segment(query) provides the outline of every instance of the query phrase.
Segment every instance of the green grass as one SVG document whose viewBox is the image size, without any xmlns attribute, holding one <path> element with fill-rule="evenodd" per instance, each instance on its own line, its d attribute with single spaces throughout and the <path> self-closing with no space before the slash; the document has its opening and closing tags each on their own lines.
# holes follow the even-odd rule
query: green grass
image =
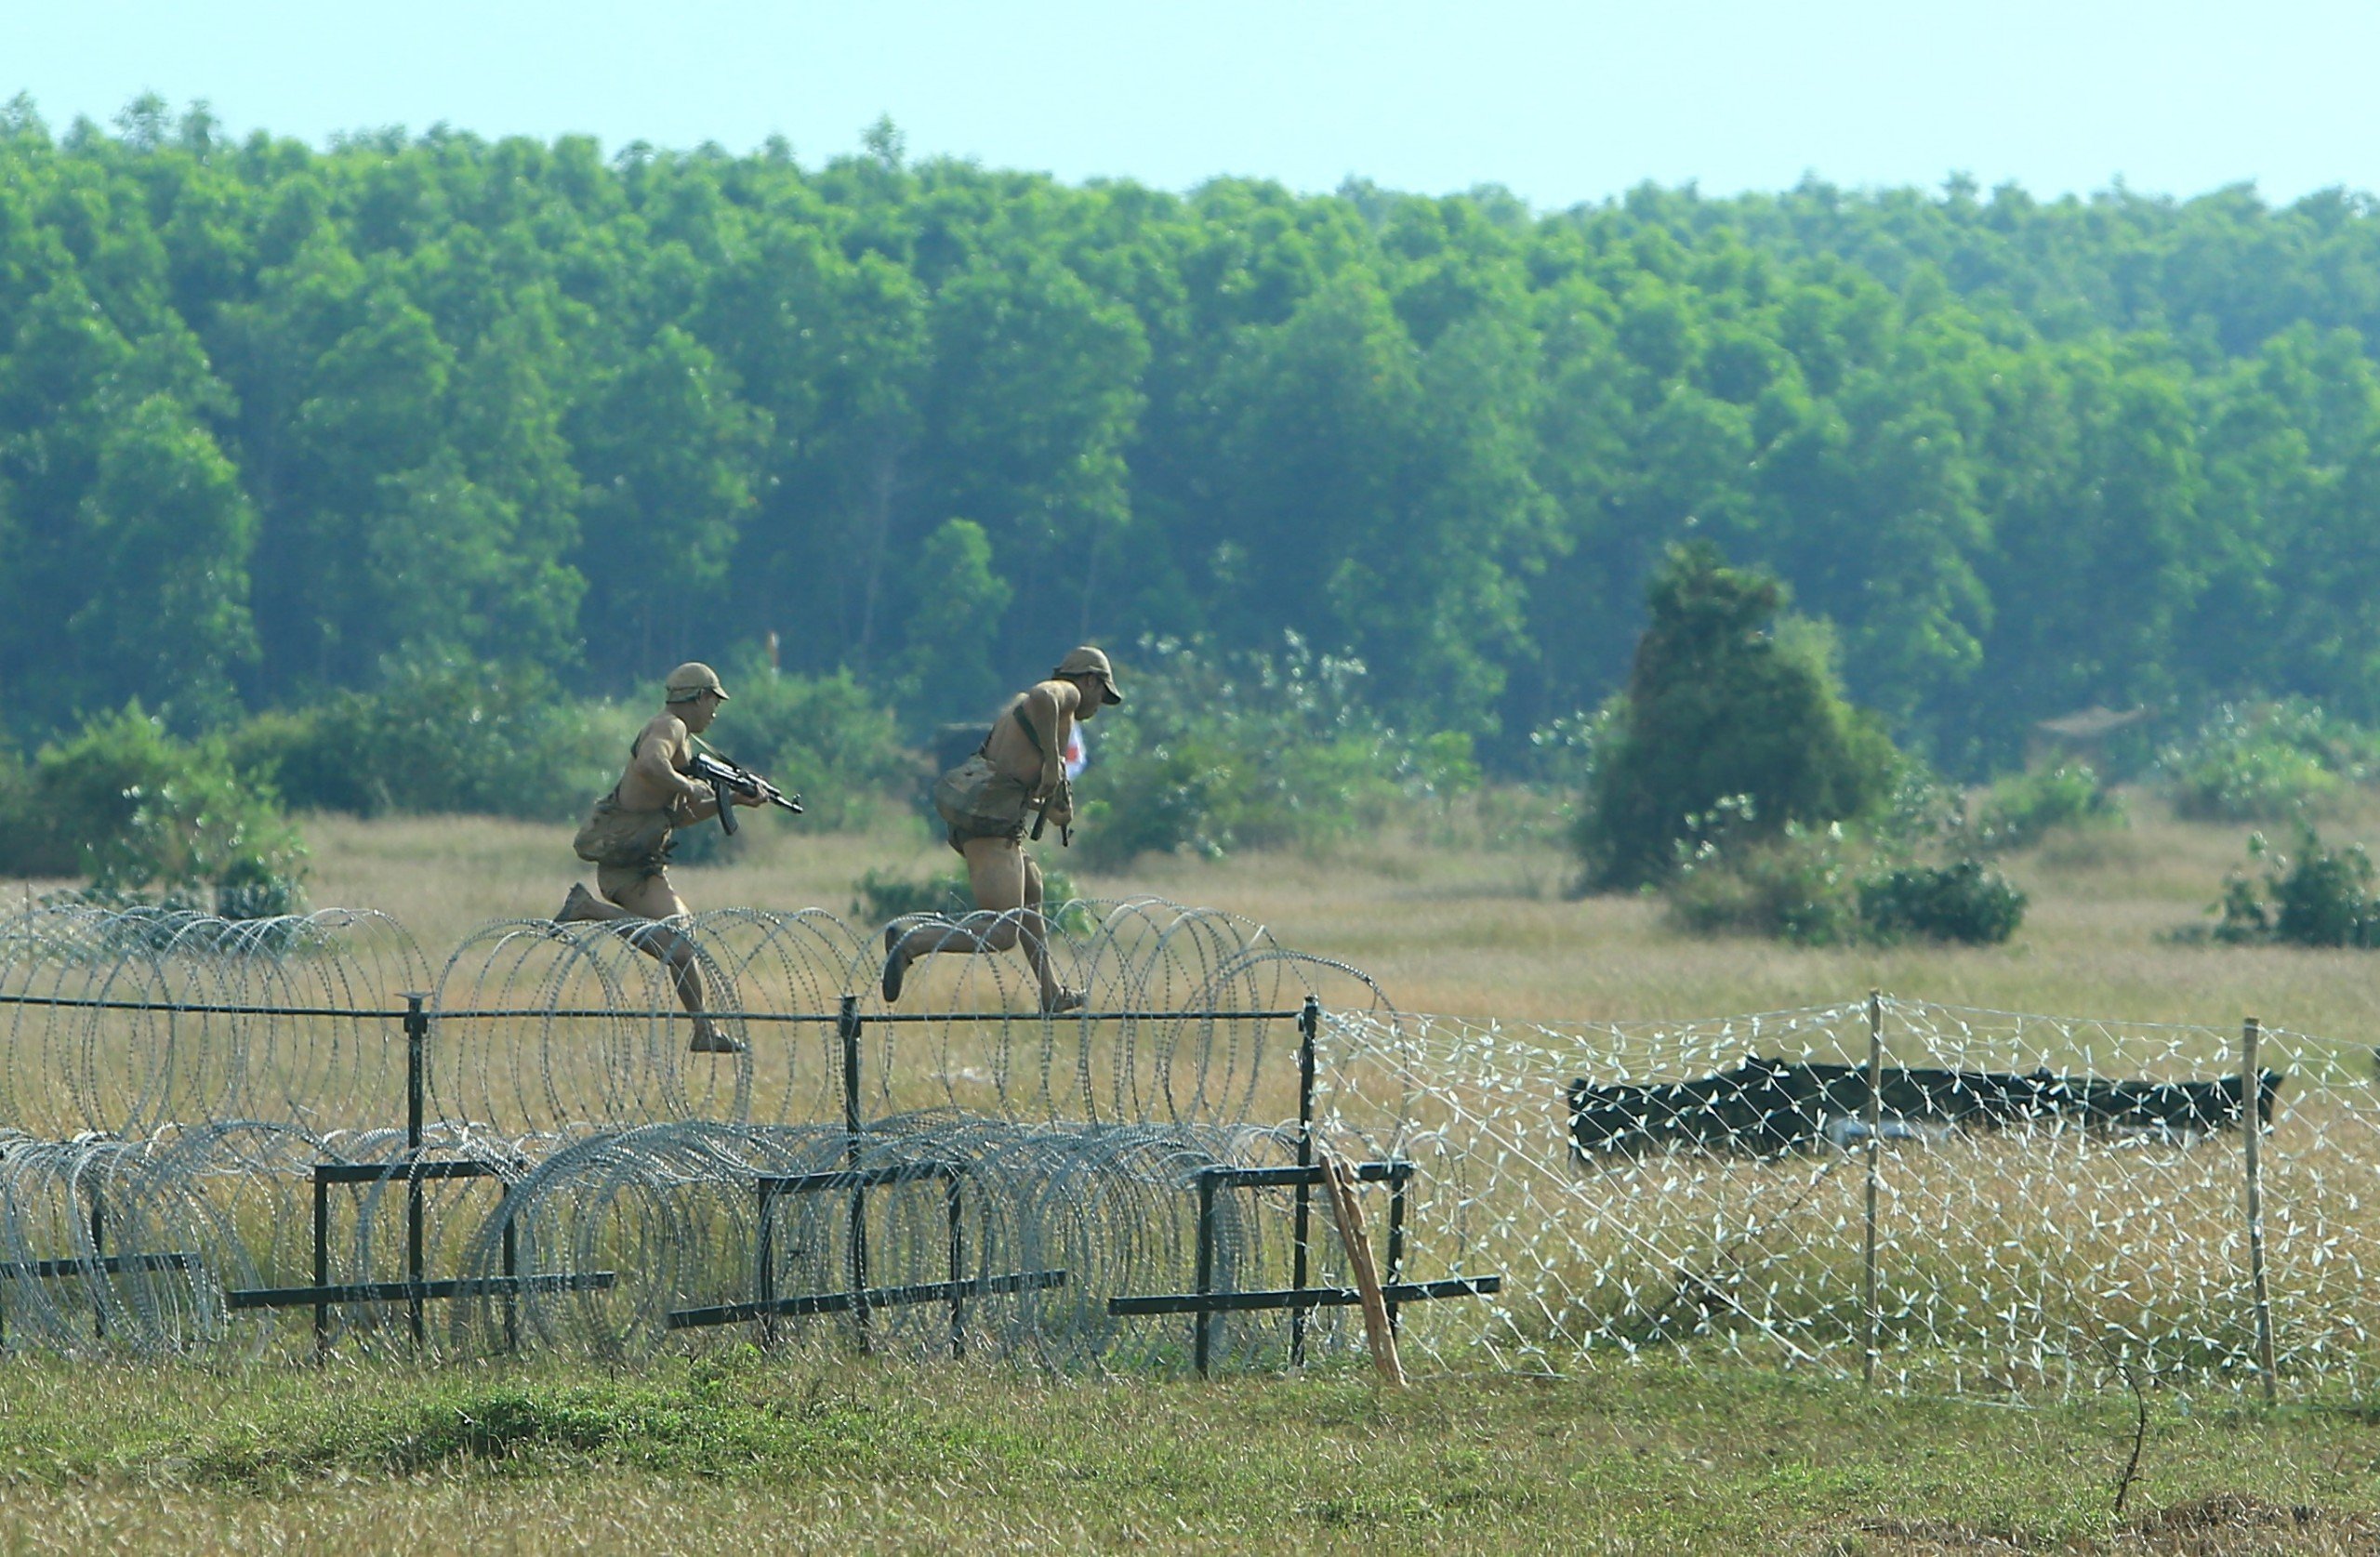
<svg viewBox="0 0 2380 1557">
<path fill-rule="evenodd" d="M 1131 1379 L 1060 1383 L 1004 1373 L 776 1361 L 741 1353 L 660 1366 L 634 1376 L 377 1366 L 214 1372 L 27 1363 L 0 1371 L 0 1497 L 9 1512 L 0 1550 L 36 1550 L 44 1534 L 113 1529 L 135 1544 L 202 1550 L 272 1535 L 295 1547 L 556 1550 L 584 1542 L 649 1550 L 1123 1548 L 1237 1550 L 1662 1551 L 1991 1550 L 2215 1550 L 2142 1541 L 2142 1517 L 2221 1498 L 2261 1524 L 2248 1550 L 2369 1550 L 2380 1430 L 2351 1404 L 2263 1409 L 2149 1399 L 2150 1427 L 2125 1516 L 2112 1511 L 2135 1422 L 2129 1395 L 2024 1409 L 1865 1393 L 1857 1385 L 1742 1370 L 1624 1366 L 1566 1379 L 1442 1379 L 1394 1393 L 1354 1375 L 1193 1383 Z"/>
</svg>

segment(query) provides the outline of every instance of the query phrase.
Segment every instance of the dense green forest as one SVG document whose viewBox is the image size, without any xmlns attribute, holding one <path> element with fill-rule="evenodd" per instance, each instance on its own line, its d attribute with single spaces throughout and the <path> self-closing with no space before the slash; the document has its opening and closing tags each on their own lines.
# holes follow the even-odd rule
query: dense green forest
<svg viewBox="0 0 2380 1557">
<path fill-rule="evenodd" d="M 1530 736 L 1625 684 L 1649 574 L 1673 541 L 1699 538 L 1786 581 L 1799 611 L 1831 621 L 1847 689 L 1909 746 L 1965 775 L 2007 764 L 2032 719 L 2074 709 L 2294 693 L 2360 719 L 2380 718 L 2380 207 L 2338 191 L 2275 209 L 2241 189 L 2181 202 L 2124 191 L 2042 203 L 2016 189 L 1851 191 L 1818 184 L 1729 200 L 1646 186 L 1616 202 L 1541 215 L 1496 190 L 1429 199 L 1354 183 L 1327 197 L 1226 179 L 1183 194 L 907 158 L 888 125 L 853 153 L 806 164 L 779 143 L 747 155 L 389 131 L 313 148 L 139 100 L 115 125 L 53 129 L 21 98 L 0 114 L 0 683 L 24 743 L 136 698 L 192 732 L 364 687 L 429 661 L 504 662 L 584 693 L 630 693 L 681 656 L 730 660 L 775 634 L 787 670 L 844 671 L 918 727 L 962 715 L 1078 640 L 1182 639 L 1228 650 L 1302 642 L 1364 662 L 1373 711 L 1407 731 L 1468 733 L 1491 769 L 1523 765 Z"/>
</svg>

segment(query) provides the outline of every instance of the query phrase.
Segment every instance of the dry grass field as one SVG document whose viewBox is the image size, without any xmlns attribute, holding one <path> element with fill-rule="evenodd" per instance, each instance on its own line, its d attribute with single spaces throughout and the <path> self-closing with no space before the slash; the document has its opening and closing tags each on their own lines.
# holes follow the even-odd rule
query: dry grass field
<svg viewBox="0 0 2380 1557">
<path fill-rule="evenodd" d="M 2380 1549 L 2380 1415 L 2355 1398 L 2319 1395 L 2279 1409 L 2150 1394 L 2136 1477 L 2115 1507 L 2136 1422 L 2122 1392 L 2019 1407 L 1862 1392 L 1857 1385 L 1727 1366 L 1599 1365 L 1557 1380 L 1445 1376 L 1395 1395 L 1349 1372 L 1197 1382 L 774 1361 L 729 1351 L 602 1376 L 549 1361 L 416 1371 L 387 1362 L 206 1370 L 26 1360 L 0 1369 L 0 1550 L 641 1551 L 1184 1550 L 1951 1552 L 2371 1552 Z M 2242 858 L 2246 828 L 2182 825 L 2137 796 L 2130 829 L 2056 839 L 2004 864 L 2033 898 L 2029 920 L 2009 947 L 1809 950 L 1676 934 L 1650 899 L 1568 900 L 1568 864 L 1550 819 L 1516 807 L 1422 818 L 1360 852 L 1157 861 L 1077 880 L 1097 896 L 1156 895 L 1246 915 L 1289 945 L 1365 967 L 1406 1009 L 1550 1021 L 1702 1017 L 1844 1000 L 1872 986 L 1942 1003 L 2231 1028 L 2242 1017 L 2359 1044 L 2380 1024 L 2380 956 L 2176 943 Z M 564 828 L 470 820 L 311 818 L 311 900 L 395 914 L 434 959 L 482 921 L 550 914 L 575 872 Z M 954 858 L 918 825 L 825 835 L 765 816 L 737 860 L 679 873 L 697 907 L 848 908 L 863 872 L 942 873 Z M 2377 807 L 2329 823 L 2334 842 L 2380 831 Z"/>
<path fill-rule="evenodd" d="M 1403 1009 L 1541 1020 L 1702 1017 L 1826 1003 L 1878 986 L 1906 997 L 2003 1009 L 2232 1027 L 2250 1013 L 2270 1024 L 2347 1041 L 2380 1030 L 2380 959 L 2362 953 L 2173 944 L 2164 933 L 2207 923 L 2226 871 L 2244 862 L 2247 827 L 2175 822 L 2152 797 L 2131 796 L 2135 825 L 2122 831 L 2066 835 L 2003 864 L 2033 900 L 2025 925 L 2007 947 L 1805 950 L 1752 940 L 1690 938 L 1668 928 L 1654 899 L 1567 897 L 1571 868 L 1557 833 L 1540 817 L 1499 825 L 1468 810 L 1322 857 L 1260 852 L 1216 862 L 1152 858 L 1118 874 L 1075 873 L 1083 891 L 1104 897 L 1146 894 L 1228 910 L 1266 925 L 1285 945 L 1344 959 L 1373 973 Z M 577 869 L 565 828 L 476 820 L 313 818 L 306 825 L 315 851 L 310 892 L 315 904 L 377 907 L 395 914 L 434 957 L 486 918 L 550 915 Z M 956 858 L 919 824 L 889 823 L 866 833 L 816 834 L 770 815 L 750 827 L 756 844 L 732 864 L 677 871 L 681 892 L 697 907 L 851 908 L 855 880 L 870 869 L 922 877 L 952 868 Z M 2380 833 L 2380 805 L 2330 822 L 2325 836 L 2340 842 Z M 1051 848 L 1043 856 L 1065 868 L 1070 857 Z"/>
</svg>

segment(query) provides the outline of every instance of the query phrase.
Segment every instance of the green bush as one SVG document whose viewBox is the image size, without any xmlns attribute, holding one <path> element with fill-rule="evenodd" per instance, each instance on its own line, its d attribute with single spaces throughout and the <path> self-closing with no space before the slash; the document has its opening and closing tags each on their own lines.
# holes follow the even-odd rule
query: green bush
<svg viewBox="0 0 2380 1557">
<path fill-rule="evenodd" d="M 214 891 L 218 912 L 253 918 L 297 909 L 306 851 L 270 789 L 238 774 L 221 740 L 178 741 L 137 704 L 86 722 L 75 736 L 44 746 L 29 769 L 13 765 L 0 787 L 0 869 L 20 875 L 86 877 L 92 901 L 129 902 L 160 893 L 177 906 L 203 906 L 199 893 Z"/>
<path fill-rule="evenodd" d="M 1213 858 L 1241 848 L 1326 845 L 1361 836 L 1405 810 L 1475 788 L 1480 779 L 1467 736 L 1448 733 L 1412 740 L 1384 724 L 1360 702 L 1361 662 L 1316 654 L 1292 633 L 1282 653 L 1223 655 L 1170 640 L 1144 640 L 1125 678 L 1131 701 L 1101 716 L 1091 734 L 1092 765 L 1083 783 L 1078 847 L 1093 867 L 1119 864 L 1144 851 L 1187 852 Z"/>
<path fill-rule="evenodd" d="M 231 735 L 230 751 L 241 770 L 275 787 L 290 805 L 370 816 L 390 812 L 488 814 L 547 820 L 576 818 L 615 780 L 636 725 L 616 706 L 565 700 L 549 676 L 535 667 L 507 667 L 451 658 L 402 663 L 372 692 L 340 692 L 311 706 L 256 715 Z"/>
<path fill-rule="evenodd" d="M 1940 866 L 1911 866 L 1895 869 L 1862 882 L 1858 891 L 1859 915 L 1871 938 L 1888 943 L 1911 937 L 1973 944 L 1995 944 L 2006 942 L 2021 923 L 2028 902 L 2025 892 L 1973 859 Z"/>
<path fill-rule="evenodd" d="M 2351 785 L 2367 782 L 2380 767 L 2380 744 L 2372 733 L 2325 713 L 2318 705 L 2294 700 L 2270 705 L 2221 706 L 2190 738 L 2164 748 L 2159 757 L 2178 815 L 2228 821 L 2287 821 L 2317 814 Z"/>
<path fill-rule="evenodd" d="M 1972 833 L 1972 846 L 1984 852 L 2003 852 L 2030 847 L 2050 832 L 2061 828 L 2102 828 L 2124 826 L 2129 821 L 2122 801 L 2087 765 L 2078 764 L 2014 775 L 1995 783 L 1982 798 Z"/>
<path fill-rule="evenodd" d="M 1772 835 L 1758 826 L 1757 801 L 1741 795 L 1723 798 L 1711 811 L 1687 816 L 1663 894 L 1672 924 L 1695 933 L 1749 933 L 1804 945 L 1840 945 L 1864 942 L 1890 943 L 1913 936 L 1974 943 L 1996 943 L 2007 940 L 2023 918 L 2025 894 L 1973 860 L 1937 867 L 1908 862 L 1902 852 L 1915 835 L 1857 839 L 1839 823 L 1816 827 L 1792 822 Z M 1902 804 L 1914 817 L 1933 814 L 1913 787 Z"/>
<path fill-rule="evenodd" d="M 1698 933 L 1744 932 L 1805 945 L 1837 945 L 1858 941 L 1861 931 L 1858 899 L 1842 830 L 1836 825 L 1811 827 L 1791 822 L 1774 836 L 1753 836 L 1747 825 L 1753 820 L 1740 797 L 1731 797 L 1718 809 L 1717 831 L 1733 825 L 1742 829 L 1729 842 L 1712 838 L 1713 813 L 1702 813 L 1687 821 L 1698 835 L 1663 890 L 1669 916 L 1677 927 Z"/>
<path fill-rule="evenodd" d="M 726 681 L 732 694 L 708 738 L 737 760 L 801 796 L 806 813 L 796 825 L 804 828 L 835 829 L 863 824 L 886 807 L 903 804 L 925 775 L 922 759 L 904 746 L 885 698 L 857 682 L 846 672 L 813 678 L 775 672 L 755 657 L 732 663 Z"/>
<path fill-rule="evenodd" d="M 2233 872 L 2225 883 L 2215 938 L 2227 943 L 2277 943 L 2319 947 L 2373 947 L 2380 944 L 2380 903 L 2373 895 L 2374 866 L 2361 844 L 2334 850 L 2324 846 L 2312 825 L 2301 824 L 2294 855 L 2273 852 L 2261 834 L 2251 835 L 2248 848 L 2251 860 L 2262 862 L 2261 880 L 2244 869 Z"/>
<path fill-rule="evenodd" d="M 566 698 L 540 669 L 434 657 L 400 663 L 373 691 L 341 691 L 308 706 L 256 714 L 232 733 L 229 749 L 239 770 L 275 788 L 292 806 L 372 816 L 392 812 L 489 814 L 543 820 L 575 820 L 616 780 L 638 727 L 661 707 Z M 804 826 L 836 828 L 862 820 L 914 787 L 918 760 L 902 747 L 885 701 L 843 674 L 815 679 L 776 674 L 762 665 L 737 665 L 727 677 L 733 694 L 711 732 L 721 749 L 804 798 Z M 722 851 L 690 836 L 681 863 L 721 856 Z"/>
<path fill-rule="evenodd" d="M 1844 702 L 1832 665 L 1831 641 L 1823 625 L 1780 617 L 1787 600 L 1783 585 L 1767 574 L 1726 568 L 1713 547 L 1699 543 L 1674 548 L 1647 588 L 1650 622 L 1638 643 L 1631 678 L 1593 761 L 1593 777 L 1574 834 L 1590 889 L 1626 889 L 1655 881 L 1674 868 L 1689 817 L 1707 812 L 1725 797 L 1748 796 L 1753 802 L 1752 835 L 1776 838 L 1790 825 L 1820 826 L 1877 812 L 1891 797 L 1904 764 L 1875 719 Z"/>
</svg>

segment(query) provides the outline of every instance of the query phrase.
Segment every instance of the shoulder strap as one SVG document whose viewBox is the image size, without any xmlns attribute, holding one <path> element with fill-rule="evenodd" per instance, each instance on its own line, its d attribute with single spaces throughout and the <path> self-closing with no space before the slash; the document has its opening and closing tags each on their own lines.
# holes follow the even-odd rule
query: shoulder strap
<svg viewBox="0 0 2380 1557">
<path fill-rule="evenodd" d="M 1036 753 L 1046 756 L 1041 738 L 1025 713 L 1024 701 L 1020 699 L 1012 708 L 1012 714 Z"/>
</svg>

